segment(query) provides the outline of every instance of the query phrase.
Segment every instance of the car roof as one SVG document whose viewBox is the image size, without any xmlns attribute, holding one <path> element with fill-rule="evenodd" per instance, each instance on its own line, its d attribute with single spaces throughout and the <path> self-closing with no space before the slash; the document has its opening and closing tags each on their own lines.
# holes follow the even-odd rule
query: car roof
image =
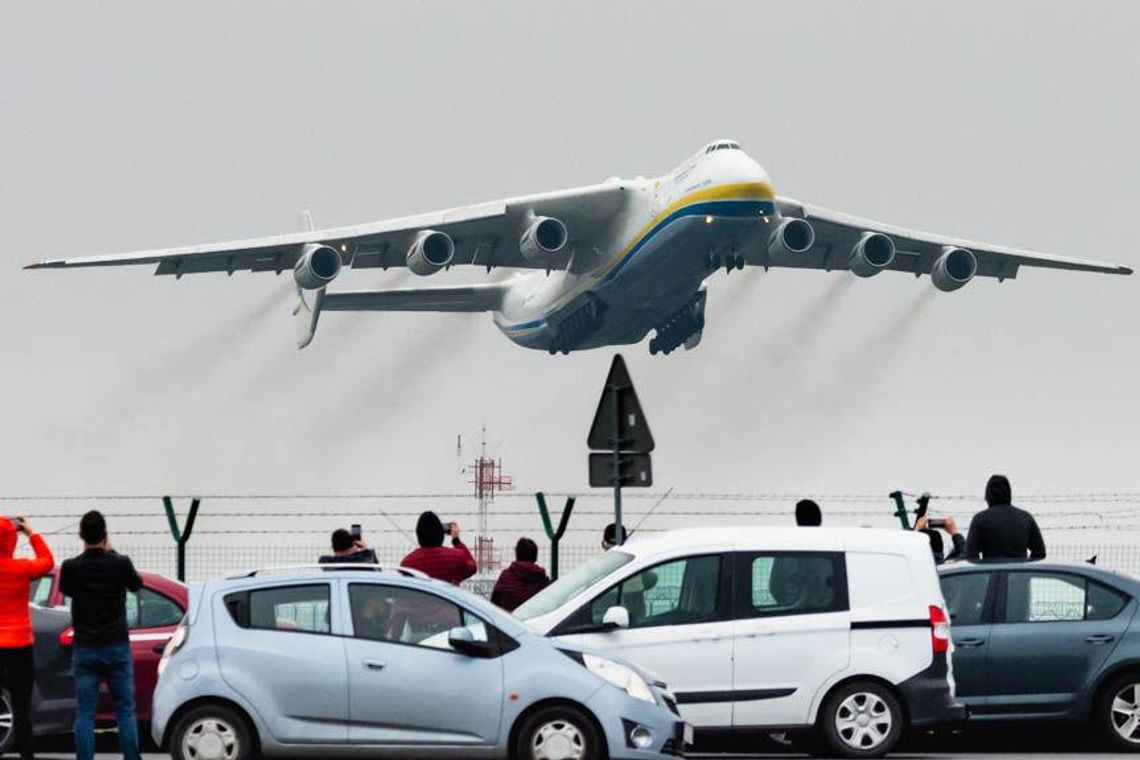
<svg viewBox="0 0 1140 760">
<path fill-rule="evenodd" d="M 938 568 L 940 574 L 952 574 L 958 571 L 965 572 L 985 569 L 1053 571 L 1074 573 L 1108 580 L 1113 579 L 1127 584 L 1140 592 L 1140 579 L 1127 573 L 1079 561 L 1046 559 L 1036 560 L 1024 559 L 994 559 L 992 560 L 964 560 L 945 563 Z"/>
<path fill-rule="evenodd" d="M 706 548 L 712 550 L 746 550 L 752 546 L 759 549 L 816 550 L 833 551 L 871 549 L 878 550 L 892 549 L 906 553 L 918 546 L 928 546 L 926 536 L 910 531 L 895 529 L 845 527 L 828 528 L 824 527 L 767 526 L 730 526 L 686 528 L 652 533 L 632 533 L 622 548 L 637 555 Z"/>
</svg>

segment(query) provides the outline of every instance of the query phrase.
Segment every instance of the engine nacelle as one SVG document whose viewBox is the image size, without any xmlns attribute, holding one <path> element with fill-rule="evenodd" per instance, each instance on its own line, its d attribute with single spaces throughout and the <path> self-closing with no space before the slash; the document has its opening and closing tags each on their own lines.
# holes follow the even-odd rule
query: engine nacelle
<svg viewBox="0 0 1140 760">
<path fill-rule="evenodd" d="M 520 238 L 520 251 L 522 255 L 528 262 L 539 264 L 547 260 L 550 254 L 556 253 L 564 248 L 568 239 L 568 233 L 565 224 L 555 217 L 536 217 Z"/>
<path fill-rule="evenodd" d="M 958 289 L 970 281 L 975 275 L 977 271 L 977 260 L 974 254 L 967 249 L 950 246 L 944 246 L 942 255 L 937 259 L 931 272 L 931 279 L 936 288 L 944 292 L 950 292 Z"/>
<path fill-rule="evenodd" d="M 803 253 L 810 249 L 814 242 L 814 229 L 807 221 L 797 218 L 789 218 L 782 220 L 770 236 L 768 246 L 769 253 L 774 256 Z"/>
<path fill-rule="evenodd" d="M 303 244 L 301 255 L 294 266 L 294 278 L 296 283 L 301 289 L 314 290 L 322 288 L 329 284 L 340 273 L 342 264 L 339 253 L 331 246 L 314 243 Z"/>
<path fill-rule="evenodd" d="M 454 241 L 447 233 L 431 230 L 421 231 L 407 253 L 406 258 L 408 269 L 415 274 L 422 276 L 431 275 L 449 265 L 454 255 Z"/>
<path fill-rule="evenodd" d="M 891 264 L 895 255 L 895 245 L 893 239 L 881 233 L 865 232 L 852 249 L 849 259 L 849 269 L 856 275 L 860 277 L 870 277 L 877 274 Z"/>
</svg>

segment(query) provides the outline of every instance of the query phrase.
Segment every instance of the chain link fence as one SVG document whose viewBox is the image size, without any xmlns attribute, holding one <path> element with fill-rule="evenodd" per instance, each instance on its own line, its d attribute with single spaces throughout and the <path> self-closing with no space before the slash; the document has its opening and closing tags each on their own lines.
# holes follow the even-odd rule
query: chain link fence
<svg viewBox="0 0 1140 760">
<path fill-rule="evenodd" d="M 514 544 L 521 535 L 534 539 L 540 548 L 540 564 L 550 565 L 550 541 L 546 538 L 533 494 L 500 494 L 486 514 L 487 536 L 475 536 L 480 516 L 470 494 L 280 494 L 276 495 L 205 495 L 186 552 L 186 580 L 203 580 L 270 566 L 309 565 L 328 552 L 331 530 L 360 522 L 366 540 L 383 564 L 395 566 L 415 545 L 414 524 L 423 510 L 432 509 L 445 521 L 460 522 L 464 539 L 479 561 L 480 573 L 470 584 L 474 591 L 487 593 L 501 569 L 513 560 Z M 176 546 L 159 496 L 40 496 L 0 497 L 0 514 L 26 514 L 61 559 L 82 550 L 76 531 L 81 514 L 97 508 L 106 515 L 114 546 L 132 557 L 140 569 L 174 577 L 177 566 Z M 1051 558 L 1085 561 L 1095 556 L 1099 566 L 1140 576 L 1140 493 L 1030 494 L 1019 498 L 1018 504 L 1034 513 L 1043 530 Z M 631 491 L 624 494 L 626 527 L 641 533 L 715 525 L 790 525 L 798 494 L 648 493 Z M 599 552 L 602 530 L 612 519 L 610 495 L 594 493 L 579 496 L 559 551 L 562 574 Z M 828 526 L 899 528 L 894 504 L 883 494 L 817 494 Z M 937 496 L 931 503 L 931 514 L 954 514 L 964 527 L 980 506 L 974 496 Z M 556 525 L 566 494 L 546 494 Z M 185 524 L 190 497 L 173 497 L 180 526 Z"/>
</svg>

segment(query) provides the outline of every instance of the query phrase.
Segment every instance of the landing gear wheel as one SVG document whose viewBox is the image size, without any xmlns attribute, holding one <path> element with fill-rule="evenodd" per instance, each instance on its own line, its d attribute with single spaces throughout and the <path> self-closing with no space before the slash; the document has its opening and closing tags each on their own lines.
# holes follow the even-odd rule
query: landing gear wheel
<svg viewBox="0 0 1140 760">
<path fill-rule="evenodd" d="M 170 749 L 173 760 L 252 760 L 258 756 L 251 729 L 243 717 L 231 709 L 222 705 L 205 705 L 192 710 L 182 717 L 175 726 L 170 737 Z"/>
<path fill-rule="evenodd" d="M 890 752 L 898 742 L 903 732 L 903 712 L 897 699 L 887 687 L 872 681 L 857 681 L 845 685 L 832 692 L 825 701 L 820 713 L 818 727 L 828 755 L 851 758 L 878 758 Z"/>
<path fill-rule="evenodd" d="M 557 705 L 541 709 L 529 717 L 518 732 L 514 756 L 520 760 L 602 760 L 605 756 L 602 738 L 590 718 L 579 709 L 568 705 Z"/>
<path fill-rule="evenodd" d="M 1106 688 L 1096 706 L 1093 718 L 1094 724 L 1105 741 L 1117 751 L 1140 752 L 1140 673 L 1126 673 L 1113 679 Z"/>
</svg>

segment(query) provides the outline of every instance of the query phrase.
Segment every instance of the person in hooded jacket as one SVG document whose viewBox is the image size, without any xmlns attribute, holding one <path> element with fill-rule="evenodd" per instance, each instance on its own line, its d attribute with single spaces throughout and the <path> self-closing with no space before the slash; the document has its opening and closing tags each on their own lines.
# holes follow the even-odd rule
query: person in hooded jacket
<svg viewBox="0 0 1140 760">
<path fill-rule="evenodd" d="M 1012 505 L 1011 486 L 1007 476 L 996 474 L 989 479 L 986 487 L 985 496 L 988 508 L 974 515 L 967 534 L 965 555 L 967 559 L 1017 558 L 1045 559 L 1046 549 L 1039 527 L 1031 514 Z"/>
<path fill-rule="evenodd" d="M 44 539 L 34 532 L 24 517 L 0 518 L 0 682 L 9 692 L 12 704 L 15 747 L 23 759 L 32 758 L 34 753 L 31 717 L 31 703 L 34 679 L 33 630 L 29 606 L 30 582 L 49 573 L 54 566 L 54 558 Z M 27 536 L 35 558 L 13 558 L 18 538 L 21 533 Z"/>
<path fill-rule="evenodd" d="M 449 528 L 445 528 L 439 517 L 433 511 L 424 511 L 417 521 L 416 532 L 419 547 L 405 556 L 401 563 L 402 567 L 420 571 L 433 578 L 458 585 L 463 581 L 477 573 L 477 564 L 471 553 L 459 538 L 460 529 L 458 523 L 451 523 Z M 443 547 L 444 538 L 450 534 L 452 547 Z"/>
<path fill-rule="evenodd" d="M 516 560 L 502 571 L 492 591 L 491 598 L 492 602 L 507 611 L 514 610 L 548 585 L 551 581 L 545 570 L 537 564 L 538 548 L 533 540 L 523 537 L 518 540 L 515 549 Z"/>
</svg>

